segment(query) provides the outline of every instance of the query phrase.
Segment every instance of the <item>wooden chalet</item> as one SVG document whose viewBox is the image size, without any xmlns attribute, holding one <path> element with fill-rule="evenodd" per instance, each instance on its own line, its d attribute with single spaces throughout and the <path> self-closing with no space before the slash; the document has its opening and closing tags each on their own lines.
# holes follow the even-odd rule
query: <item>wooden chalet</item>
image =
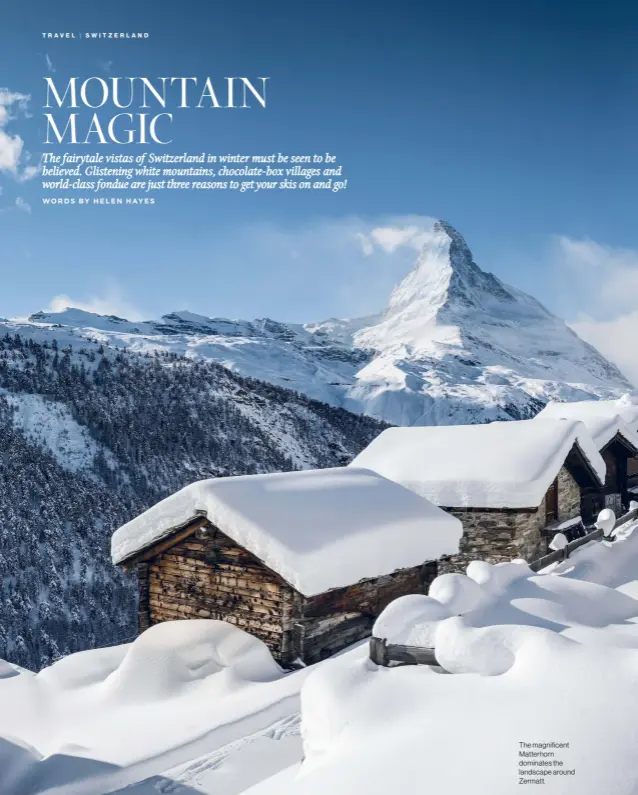
<svg viewBox="0 0 638 795">
<path fill-rule="evenodd" d="M 462 528 L 459 521 L 408 490 L 372 472 L 351 468 L 334 469 L 213 479 L 195 483 L 163 501 L 117 531 L 112 538 L 113 562 L 139 574 L 139 632 L 158 622 L 180 619 L 219 619 L 230 622 L 263 640 L 280 664 L 313 663 L 369 635 L 374 620 L 391 600 L 408 593 L 425 593 L 437 570 L 428 563 L 457 550 Z"/>
<path fill-rule="evenodd" d="M 530 562 L 546 554 L 548 543 L 558 526 L 579 518 L 584 494 L 600 492 L 605 480 L 605 464 L 584 424 L 559 419 L 551 420 L 534 419 L 476 425 L 391 428 L 379 435 L 353 462 L 353 466 L 366 467 L 414 491 L 458 518 L 463 523 L 463 535 L 458 553 L 439 561 L 439 571 L 464 571 L 470 560 L 481 559 L 494 563 L 520 558 Z"/>
<path fill-rule="evenodd" d="M 579 420 L 585 424 L 606 465 L 606 475 L 604 483 L 600 488 L 593 487 L 585 490 L 583 495 L 582 510 L 583 519 L 587 522 L 591 522 L 603 508 L 611 508 L 618 516 L 628 509 L 630 501 L 637 496 L 630 493 L 630 488 L 638 478 L 638 434 L 632 429 L 634 425 L 638 428 L 638 422 L 630 422 L 634 415 L 629 411 L 632 405 L 638 416 L 638 406 L 621 401 L 585 401 L 573 403 L 550 403 L 538 414 L 538 419 L 561 418 L 572 421 Z"/>
</svg>

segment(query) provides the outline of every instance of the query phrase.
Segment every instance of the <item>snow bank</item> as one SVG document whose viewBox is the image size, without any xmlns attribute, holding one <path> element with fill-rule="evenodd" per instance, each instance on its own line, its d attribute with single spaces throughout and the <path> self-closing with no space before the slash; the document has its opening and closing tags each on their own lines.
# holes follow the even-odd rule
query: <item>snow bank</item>
<svg viewBox="0 0 638 795">
<path fill-rule="evenodd" d="M 118 530 L 112 538 L 112 561 L 119 563 L 183 526 L 198 515 L 206 515 L 209 521 L 251 552 L 303 594 L 308 596 L 416 565 L 457 551 L 463 528 L 458 520 L 404 488 L 372 472 L 352 467 L 204 480 L 193 484 L 164 500 Z"/>
<path fill-rule="evenodd" d="M 173 621 L 156 625 L 140 636 L 127 652 L 119 665 L 103 683 L 110 698 L 121 700 L 128 704 L 174 698 L 179 691 L 202 679 L 212 677 L 218 696 L 234 690 L 243 682 L 267 682 L 281 678 L 282 672 L 263 642 L 245 632 L 237 632 L 236 628 L 225 621 Z"/>
<path fill-rule="evenodd" d="M 545 790 L 556 795 L 635 795 L 638 774 L 635 740 L 638 722 L 638 601 L 616 589 L 577 579 L 574 572 L 597 552 L 608 562 L 597 570 L 612 579 L 631 575 L 622 558 L 636 571 L 638 523 L 634 523 L 615 544 L 592 544 L 579 549 L 560 574 L 535 574 L 523 563 L 498 564 L 472 563 L 466 578 L 484 594 L 479 607 L 460 616 L 446 616 L 447 609 L 431 597 L 397 599 L 378 619 L 374 632 L 400 643 L 425 628 L 449 677 L 424 666 L 377 668 L 361 648 L 316 667 L 302 688 L 302 728 L 305 762 L 249 791 L 253 795 L 325 795 L 353 795 L 362 791 L 370 795 L 413 791 L 416 782 L 427 780 L 427 789 L 453 795 L 483 794 L 510 795 L 519 788 L 520 778 L 544 779 Z M 522 743 L 540 743 L 551 752 L 548 775 L 537 758 L 521 756 Z M 433 581 L 433 592 L 448 593 L 448 586 Z M 465 593 L 465 587 L 455 585 L 451 591 Z M 551 751 L 553 743 L 567 746 Z"/>
<path fill-rule="evenodd" d="M 148 629 L 132 644 L 70 655 L 34 676 L 21 675 L 0 679 L 0 792 L 15 795 L 35 795 L 55 783 L 63 793 L 100 795 L 164 771 L 289 719 L 298 711 L 298 695 L 306 670 L 285 676 L 262 642 L 226 622 L 207 620 L 165 622 Z"/>
<path fill-rule="evenodd" d="M 452 615 L 451 611 L 437 599 L 421 594 L 411 594 L 400 597 L 389 604 L 375 622 L 372 633 L 374 637 L 383 638 L 390 643 L 420 646 L 433 646 L 433 639 L 430 630 L 438 622 Z"/>
<path fill-rule="evenodd" d="M 605 465 L 583 422 L 557 419 L 528 420 L 461 426 L 400 427 L 387 429 L 353 460 L 352 466 L 368 468 L 410 489 L 438 505 L 446 507 L 527 508 L 539 505 L 574 445 L 578 445 L 601 481 L 605 479 Z"/>
<path fill-rule="evenodd" d="M 635 753 L 636 711 L 638 704 L 638 651 L 584 646 L 546 630 L 526 626 L 478 629 L 464 626 L 464 618 L 451 618 L 442 622 L 442 641 L 447 663 L 459 670 L 455 676 L 439 675 L 421 667 L 377 669 L 356 653 L 317 668 L 302 689 L 303 738 L 306 757 L 296 778 L 281 792 L 302 795 L 404 792 L 413 791 L 416 782 L 427 779 L 427 789 L 453 795 L 481 794 L 510 795 L 518 789 L 521 743 L 568 743 L 570 747 L 555 754 L 564 763 L 562 775 L 550 772 L 544 789 L 557 795 L 633 794 L 638 776 L 638 759 Z"/>
</svg>

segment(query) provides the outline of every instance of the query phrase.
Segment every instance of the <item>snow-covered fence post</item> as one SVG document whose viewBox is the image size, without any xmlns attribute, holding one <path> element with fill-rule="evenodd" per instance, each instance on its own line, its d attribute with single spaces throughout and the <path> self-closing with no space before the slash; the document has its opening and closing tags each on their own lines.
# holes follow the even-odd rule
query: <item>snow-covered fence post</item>
<svg viewBox="0 0 638 795">
<path fill-rule="evenodd" d="M 552 540 L 549 545 L 550 549 L 556 552 L 562 550 L 565 560 L 569 555 L 569 543 L 567 537 L 563 533 L 559 532 L 554 535 Z"/>
<path fill-rule="evenodd" d="M 609 508 L 605 508 L 599 513 L 595 525 L 596 529 L 602 531 L 604 539 L 609 540 L 611 539 L 611 535 L 617 524 L 617 519 L 614 511 Z"/>
</svg>

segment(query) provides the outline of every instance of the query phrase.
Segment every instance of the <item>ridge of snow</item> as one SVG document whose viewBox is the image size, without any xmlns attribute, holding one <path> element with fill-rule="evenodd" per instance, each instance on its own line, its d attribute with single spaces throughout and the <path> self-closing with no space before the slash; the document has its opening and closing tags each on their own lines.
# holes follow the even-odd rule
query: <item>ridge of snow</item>
<svg viewBox="0 0 638 795">
<path fill-rule="evenodd" d="M 584 424 L 573 420 L 537 419 L 469 425 L 390 428 L 384 431 L 353 460 L 351 466 L 368 468 L 400 484 L 442 507 L 533 508 L 540 505 L 549 487 L 558 474 L 572 448 L 577 444 L 601 482 L 605 480 L 606 466 Z"/>
<path fill-rule="evenodd" d="M 372 472 L 353 467 L 209 479 L 194 483 L 162 501 L 116 531 L 112 538 L 112 558 L 114 563 L 120 563 L 186 524 L 198 515 L 205 515 L 211 523 L 261 560 L 302 594 L 309 596 L 423 563 L 457 551 L 463 528 L 458 520 L 410 491 Z"/>
</svg>

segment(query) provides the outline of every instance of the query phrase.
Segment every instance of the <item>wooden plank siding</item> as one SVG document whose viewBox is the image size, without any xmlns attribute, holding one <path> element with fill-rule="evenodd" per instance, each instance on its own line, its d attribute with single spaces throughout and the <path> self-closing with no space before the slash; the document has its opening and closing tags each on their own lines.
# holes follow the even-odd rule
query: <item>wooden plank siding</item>
<svg viewBox="0 0 638 795">
<path fill-rule="evenodd" d="M 139 630 L 143 631 L 154 624 L 169 620 L 207 618 L 227 621 L 258 637 L 267 644 L 275 658 L 285 666 L 297 661 L 309 664 L 324 658 L 355 642 L 368 637 L 375 619 L 390 601 L 408 593 L 426 593 L 430 581 L 436 574 L 436 564 L 425 569 L 421 565 L 306 598 L 256 557 L 206 521 L 198 518 L 188 527 L 178 529 L 172 539 L 164 537 L 156 547 L 145 550 L 130 564 L 138 567 L 140 589 L 139 612 Z"/>
<path fill-rule="evenodd" d="M 266 567 L 253 555 L 237 545 L 221 532 L 209 525 L 204 525 L 147 561 L 148 573 L 146 583 L 139 582 L 148 595 L 149 626 L 167 620 L 198 618 L 225 620 L 259 637 L 270 647 L 275 657 L 281 659 L 283 641 L 284 591 L 291 589 L 280 577 Z M 144 600 L 145 595 L 142 589 L 140 603 Z"/>
</svg>

